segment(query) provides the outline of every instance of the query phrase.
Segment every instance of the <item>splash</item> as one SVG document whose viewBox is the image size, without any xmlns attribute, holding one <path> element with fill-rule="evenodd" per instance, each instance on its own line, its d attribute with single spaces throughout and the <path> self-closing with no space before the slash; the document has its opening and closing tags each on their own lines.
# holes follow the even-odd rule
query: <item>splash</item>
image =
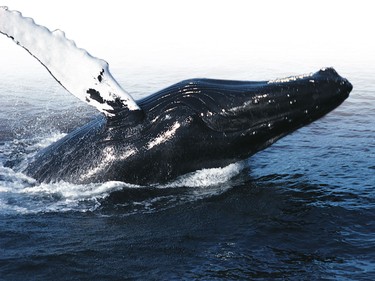
<svg viewBox="0 0 375 281">
<path fill-rule="evenodd" d="M 121 209 L 123 216 L 141 212 L 155 212 L 181 204 L 221 194 L 234 186 L 230 180 L 241 172 L 245 165 L 241 162 L 223 168 L 207 169 L 200 170 L 180 177 L 174 181 L 164 185 L 140 186 L 114 181 L 102 183 L 80 184 L 74 184 L 63 182 L 44 184 L 39 184 L 33 179 L 21 173 L 0 165 L 0 215 L 15 214 L 29 214 L 59 212 L 94 212 L 102 207 L 103 202 L 112 209 Z M 109 203 L 104 200 L 117 192 L 121 195 L 121 200 L 115 203 Z"/>
<path fill-rule="evenodd" d="M 23 174 L 6 167 L 0 166 L 0 214 L 27 214 L 74 211 L 75 212 L 86 212 L 96 210 L 100 205 L 100 200 L 106 198 L 111 192 L 125 188 L 131 188 L 134 186 L 118 182 L 111 182 L 92 184 L 78 185 L 62 182 L 50 184 L 38 184 L 34 179 L 30 178 Z"/>
<path fill-rule="evenodd" d="M 174 181 L 166 185 L 161 185 L 160 188 L 183 187 L 201 187 L 203 188 L 215 186 L 228 182 L 232 178 L 241 172 L 245 167 L 245 162 L 241 162 L 233 163 L 225 167 L 221 168 L 202 169 L 182 176 L 178 178 Z"/>
<path fill-rule="evenodd" d="M 133 186 L 118 182 L 111 182 L 81 185 L 77 185 L 64 182 L 45 184 L 40 184 L 31 178 L 21 172 L 23 169 L 38 151 L 48 146 L 65 135 L 57 132 L 43 137 L 37 137 L 33 139 L 22 139 L 6 142 L 0 146 L 0 152 L 5 158 L 0 163 L 0 214 L 15 214 L 19 213 L 26 214 L 53 212 L 77 211 L 80 212 L 94 211 L 100 205 L 99 201 L 106 197 L 112 192 L 124 188 L 132 188 Z M 4 166 L 4 162 L 10 160 L 19 163 L 12 168 Z"/>
<path fill-rule="evenodd" d="M 32 138 L 20 139 L 15 139 L 9 142 L 4 142 L 0 147 L 0 153 L 7 158 L 7 160 L 18 164 L 14 165 L 15 170 L 19 171 L 23 171 L 27 167 L 30 160 L 34 157 L 37 152 L 55 142 L 60 139 L 66 135 L 65 133 L 54 132 L 43 137 L 41 136 Z M 0 165 L 4 166 L 4 160 L 0 159 Z"/>
</svg>

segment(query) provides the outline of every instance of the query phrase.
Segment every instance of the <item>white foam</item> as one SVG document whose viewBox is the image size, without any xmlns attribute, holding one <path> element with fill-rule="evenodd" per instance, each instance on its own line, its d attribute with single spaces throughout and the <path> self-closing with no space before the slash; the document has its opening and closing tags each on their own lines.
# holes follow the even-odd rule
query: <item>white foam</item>
<svg viewBox="0 0 375 281">
<path fill-rule="evenodd" d="M 48 184 L 39 184 L 33 179 L 19 172 L 16 172 L 9 168 L 0 165 L 0 214 L 27 213 L 61 212 L 68 211 L 76 211 L 83 212 L 95 210 L 100 205 L 99 200 L 107 197 L 111 192 L 119 190 L 123 188 L 136 188 L 136 186 L 119 182 L 111 182 L 79 185 L 63 182 Z"/>
<path fill-rule="evenodd" d="M 165 188 L 178 187 L 210 187 L 214 186 L 219 185 L 228 181 L 232 178 L 237 175 L 243 170 L 245 166 L 245 162 L 238 162 L 229 165 L 225 167 L 220 168 L 202 169 L 182 176 L 178 178 L 174 181 L 168 184 L 160 186 Z"/>
<path fill-rule="evenodd" d="M 106 198 L 111 192 L 119 190 L 123 188 L 135 188 L 136 186 L 130 185 L 120 182 L 111 182 L 81 185 L 62 182 L 50 184 L 38 184 L 32 179 L 20 173 L 17 173 L 8 168 L 0 167 L 0 177 L 5 180 L 0 182 L 0 214 L 7 214 L 20 213 L 24 214 L 31 213 L 61 212 L 70 211 L 75 211 L 82 212 L 93 211 L 100 206 L 99 200 Z"/>
<path fill-rule="evenodd" d="M 65 212 L 69 211 L 82 212 L 95 211 L 101 204 L 99 202 L 109 196 L 112 192 L 131 188 L 146 189 L 151 187 L 145 186 L 138 186 L 114 181 L 102 183 L 82 184 L 74 184 L 62 182 L 47 184 L 39 184 L 33 179 L 23 174 L 0 165 L 0 214 L 15 214 L 19 213 L 26 214 L 56 212 Z M 155 208 L 148 208 L 146 204 L 157 205 L 160 209 L 170 207 L 168 202 L 166 206 L 159 206 L 158 202 L 168 201 L 172 205 L 183 202 L 192 201 L 220 194 L 233 187 L 229 180 L 238 175 L 245 166 L 243 162 L 238 162 L 223 168 L 204 169 L 180 177 L 171 183 L 164 185 L 153 186 L 160 189 L 169 188 L 179 188 L 183 187 L 192 188 L 186 192 L 169 195 L 174 198 L 157 197 L 148 199 L 144 202 L 139 203 L 147 210 Z M 142 208 L 138 206 L 136 209 Z"/>
<path fill-rule="evenodd" d="M 16 191 L 23 188 L 23 187 L 32 185 L 36 183 L 37 182 L 33 179 L 22 173 L 13 171 L 12 169 L 7 167 L 2 167 L 4 166 L 0 165 L 0 193 L 4 193 Z"/>
<path fill-rule="evenodd" d="M 39 140 L 34 145 L 30 146 L 30 149 L 33 150 L 38 149 L 42 149 L 49 146 L 50 145 L 60 139 L 67 135 L 66 133 L 54 132 L 52 134 Z"/>
<path fill-rule="evenodd" d="M 63 137 L 67 134 L 58 132 L 54 132 L 47 136 L 41 137 L 31 140 L 24 139 L 18 140 L 14 140 L 9 144 L 8 142 L 6 150 L 8 154 L 13 152 L 19 150 L 18 146 L 25 146 L 27 143 L 26 147 L 23 147 L 25 153 L 24 157 L 17 166 L 17 169 L 21 171 L 25 170 L 29 162 L 35 155 L 39 151 L 55 142 Z M 30 143 L 32 144 L 27 144 Z"/>
<path fill-rule="evenodd" d="M 50 184 L 42 184 L 29 187 L 26 187 L 19 191 L 19 193 L 26 194 L 47 194 L 56 195 L 62 198 L 66 201 L 83 200 L 88 200 L 94 198 L 103 198 L 107 196 L 110 192 L 118 190 L 120 188 L 124 188 L 125 184 L 121 182 L 113 182 L 98 183 L 94 184 L 81 184 L 83 185 L 61 182 Z"/>
</svg>

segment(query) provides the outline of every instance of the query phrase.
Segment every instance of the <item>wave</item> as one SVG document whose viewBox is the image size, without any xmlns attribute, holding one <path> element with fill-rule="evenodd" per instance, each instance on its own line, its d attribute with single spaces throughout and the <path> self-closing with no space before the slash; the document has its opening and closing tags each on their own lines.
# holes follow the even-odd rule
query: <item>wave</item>
<svg viewBox="0 0 375 281">
<path fill-rule="evenodd" d="M 133 186 L 119 182 L 111 182 L 81 185 L 62 182 L 46 184 L 45 183 L 39 184 L 33 179 L 21 173 L 6 167 L 0 166 L 0 214 L 17 214 L 15 213 L 27 214 L 53 212 L 77 211 L 82 212 L 93 211 L 100 206 L 100 200 L 108 196 L 111 192 L 122 189 L 126 187 L 130 188 Z"/>
<path fill-rule="evenodd" d="M 112 181 L 103 183 L 75 184 L 64 182 L 38 184 L 34 179 L 10 168 L 0 165 L 0 215 L 25 214 L 60 212 L 93 212 L 99 210 L 103 213 L 107 213 L 113 210 L 121 210 L 123 215 L 131 214 L 139 212 L 151 212 L 171 207 L 179 204 L 194 201 L 220 194 L 234 186 L 230 181 L 246 167 L 242 161 L 223 168 L 205 169 L 196 171 L 180 177 L 173 181 L 166 184 L 157 184 L 150 186 L 141 186 L 120 182 Z"/>
</svg>

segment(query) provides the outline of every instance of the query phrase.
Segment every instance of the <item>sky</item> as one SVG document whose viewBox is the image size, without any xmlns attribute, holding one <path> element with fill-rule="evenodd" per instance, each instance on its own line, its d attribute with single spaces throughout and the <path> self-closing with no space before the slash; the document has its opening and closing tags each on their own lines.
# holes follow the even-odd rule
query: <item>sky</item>
<svg viewBox="0 0 375 281">
<path fill-rule="evenodd" d="M 224 65 L 250 62 L 254 60 L 281 63 L 290 60 L 302 62 L 317 59 L 330 64 L 342 60 L 346 60 L 361 63 L 375 62 L 375 42 L 373 29 L 375 22 L 371 1 L 321 0 L 309 1 L 287 0 L 280 1 L 274 0 L 248 1 L 236 0 L 231 1 L 209 0 L 162 0 L 154 1 L 150 0 L 124 1 L 111 0 L 101 1 L 94 0 L 88 1 L 0 0 L 0 6 L 7 6 L 12 10 L 21 11 L 24 16 L 31 17 L 38 23 L 52 29 L 62 29 L 68 38 L 74 40 L 78 46 L 87 50 L 94 56 L 107 60 L 113 67 L 124 63 L 142 66 L 164 64 L 173 64 L 212 63 L 216 65 Z M 24 66 L 35 63 L 27 53 L 4 36 L 0 36 L 0 61 L 1 69 Z"/>
</svg>

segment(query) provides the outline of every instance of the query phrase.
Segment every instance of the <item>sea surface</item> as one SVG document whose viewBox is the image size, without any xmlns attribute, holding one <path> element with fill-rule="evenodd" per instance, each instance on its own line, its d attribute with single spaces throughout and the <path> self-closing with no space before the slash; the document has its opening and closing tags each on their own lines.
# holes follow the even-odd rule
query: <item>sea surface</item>
<svg viewBox="0 0 375 281">
<path fill-rule="evenodd" d="M 354 87 L 350 97 L 336 110 L 312 124 L 299 130 L 245 161 L 216 169 L 198 171 L 163 185 L 139 186 L 118 182 L 98 184 L 76 185 L 67 183 L 39 184 L 19 171 L 34 153 L 97 116 L 97 112 L 73 97 L 54 81 L 42 67 L 23 67 L 22 71 L 2 70 L 0 85 L 0 280 L 306 280 L 375 280 L 375 67 L 351 61 L 290 61 L 249 62 L 221 64 L 153 65 L 114 67 L 112 72 L 122 85 L 137 99 L 184 79 L 196 77 L 203 77 L 245 80 L 265 80 L 316 71 L 325 66 L 334 66 L 339 73 L 350 80 Z M 18 169 L 10 169 L 6 163 L 12 163 Z"/>
</svg>

